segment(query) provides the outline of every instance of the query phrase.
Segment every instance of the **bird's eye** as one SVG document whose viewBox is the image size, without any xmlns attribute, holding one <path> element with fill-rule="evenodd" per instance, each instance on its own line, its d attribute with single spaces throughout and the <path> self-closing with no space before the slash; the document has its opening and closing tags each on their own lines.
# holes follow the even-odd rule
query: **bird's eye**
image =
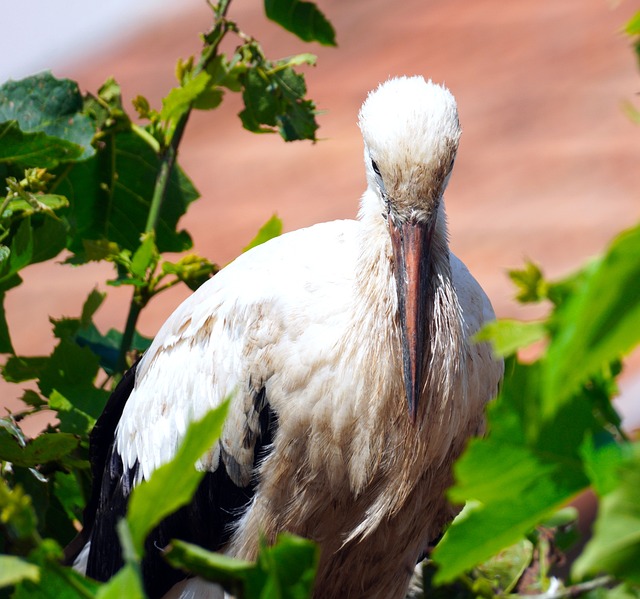
<svg viewBox="0 0 640 599">
<path fill-rule="evenodd" d="M 381 173 L 379 168 L 376 162 L 372 159 L 371 162 L 372 169 L 373 169 L 375 174 L 379 177 L 381 177 Z"/>
</svg>

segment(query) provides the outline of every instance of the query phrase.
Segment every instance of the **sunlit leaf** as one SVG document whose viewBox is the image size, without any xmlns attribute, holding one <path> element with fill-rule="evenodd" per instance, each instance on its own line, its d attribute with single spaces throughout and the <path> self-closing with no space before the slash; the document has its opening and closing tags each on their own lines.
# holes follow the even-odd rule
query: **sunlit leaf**
<svg viewBox="0 0 640 599">
<path fill-rule="evenodd" d="M 640 226 L 620 234 L 610 246 L 603 258 L 594 265 L 584 282 L 554 319 L 554 325 L 557 331 L 549 346 L 546 358 L 545 410 L 547 415 L 558 409 L 583 382 L 605 365 L 627 352 L 640 341 L 640 259 Z"/>
<path fill-rule="evenodd" d="M 282 234 L 282 220 L 275 215 L 273 215 L 259 230 L 254 239 L 242 250 L 245 252 Z"/>
<path fill-rule="evenodd" d="M 143 599 L 146 597 L 140 579 L 134 567 L 130 564 L 126 564 L 123 568 L 110 579 L 107 583 L 100 587 L 96 595 L 96 599 L 120 599 L 124 597 L 128 599 Z"/>
<path fill-rule="evenodd" d="M 544 323 L 539 321 L 527 322 L 505 319 L 493 321 L 484 326 L 475 336 L 475 341 L 484 341 L 491 342 L 494 352 L 499 356 L 506 356 L 511 355 L 519 350 L 544 339 L 547 335 L 547 331 Z"/>
<path fill-rule="evenodd" d="M 35 565 L 30 563 L 19 557 L 8 555 L 0 555 L 0 588 L 16 584 L 24 580 L 30 580 L 34 582 L 38 582 L 40 578 L 40 569 Z"/>
</svg>

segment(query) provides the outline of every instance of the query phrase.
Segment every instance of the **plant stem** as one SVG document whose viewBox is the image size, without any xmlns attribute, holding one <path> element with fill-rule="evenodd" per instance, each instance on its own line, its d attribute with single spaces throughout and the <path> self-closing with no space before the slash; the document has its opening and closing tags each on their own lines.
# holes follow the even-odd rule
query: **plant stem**
<svg viewBox="0 0 640 599">
<path fill-rule="evenodd" d="M 161 150 L 160 157 L 160 169 L 157 176 L 147 220 L 144 233 L 155 233 L 162 205 L 166 196 L 171 174 L 175 165 L 179 146 L 192 109 L 191 105 L 180 117 L 174 129 L 170 139 Z M 211 34 L 205 36 L 205 45 L 193 73 L 195 75 L 204 70 L 217 54 L 219 45 L 229 29 L 226 20 L 226 16 L 231 0 L 221 0 L 217 6 L 212 8 L 215 16 L 214 25 Z M 134 292 L 129 311 L 120 347 L 117 368 L 117 372 L 123 372 L 126 367 L 126 355 L 130 349 L 139 315 L 148 300 L 143 300 L 144 294 L 139 294 Z"/>
</svg>

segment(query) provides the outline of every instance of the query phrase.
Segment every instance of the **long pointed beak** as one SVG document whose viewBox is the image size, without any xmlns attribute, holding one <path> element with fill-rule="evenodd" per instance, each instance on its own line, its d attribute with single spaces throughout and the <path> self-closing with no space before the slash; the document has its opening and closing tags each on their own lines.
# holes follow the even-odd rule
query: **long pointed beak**
<svg viewBox="0 0 640 599">
<path fill-rule="evenodd" d="M 428 222 L 416 223 L 408 222 L 396 225 L 390 220 L 390 231 L 394 256 L 402 342 L 404 382 L 406 397 L 411 418 L 415 424 L 418 410 L 418 404 L 424 383 L 424 356 L 426 349 L 428 330 L 428 322 L 427 313 L 431 256 L 431 242 L 437 217 L 435 213 Z"/>
</svg>

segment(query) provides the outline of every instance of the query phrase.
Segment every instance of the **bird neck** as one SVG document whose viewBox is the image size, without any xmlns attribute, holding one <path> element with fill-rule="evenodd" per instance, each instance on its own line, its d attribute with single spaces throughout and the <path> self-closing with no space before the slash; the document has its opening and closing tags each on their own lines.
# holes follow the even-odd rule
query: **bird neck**
<svg viewBox="0 0 640 599">
<path fill-rule="evenodd" d="M 427 312 L 428 326 L 428 346 L 425 356 L 426 383 L 424 393 L 419 402 L 418 424 L 429 421 L 431 428 L 434 418 L 444 418 L 451 405 L 453 395 L 457 391 L 465 365 L 466 350 L 462 312 L 452 277 L 446 214 L 441 201 L 431 247 L 430 289 Z M 377 194 L 369 188 L 363 198 L 359 219 L 362 223 L 359 258 L 356 285 L 357 304 L 355 318 L 366 325 L 356 330 L 369 330 L 376 336 L 373 343 L 367 344 L 374 353 L 371 359 L 389 356 L 389 369 L 401 370 L 400 329 L 398 318 L 398 303 L 391 242 L 387 222 L 383 215 Z M 381 395 L 397 403 L 396 409 L 402 413 L 406 413 L 406 403 L 403 390 L 395 389 Z M 398 380 L 392 374 L 391 379 Z"/>
</svg>

